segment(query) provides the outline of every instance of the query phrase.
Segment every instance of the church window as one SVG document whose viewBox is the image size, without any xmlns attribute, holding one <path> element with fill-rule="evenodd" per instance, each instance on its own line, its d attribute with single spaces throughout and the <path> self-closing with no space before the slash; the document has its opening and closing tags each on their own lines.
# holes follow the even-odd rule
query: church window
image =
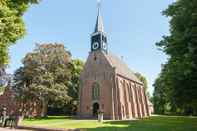
<svg viewBox="0 0 197 131">
<path fill-rule="evenodd" d="M 110 76 L 110 80 L 114 81 L 112 80 L 114 80 L 114 75 L 112 73 Z"/>
<path fill-rule="evenodd" d="M 104 109 L 104 104 L 102 104 L 102 109 Z"/>
<path fill-rule="evenodd" d="M 124 118 L 125 114 L 125 109 L 123 105 L 122 106 L 122 110 L 123 114 L 122 114 Z"/>
<path fill-rule="evenodd" d="M 124 88 L 124 81 L 121 80 L 120 82 L 121 84 L 121 88 Z"/>
<path fill-rule="evenodd" d="M 86 109 L 89 110 L 89 106 L 87 106 Z"/>
<path fill-rule="evenodd" d="M 100 96 L 100 91 L 99 84 L 98 83 L 94 83 L 92 87 L 92 99 L 95 100 L 99 100 Z"/>
<path fill-rule="evenodd" d="M 129 93 L 129 101 L 131 101 L 132 93 L 130 84 L 127 84 L 127 88 Z"/>
<path fill-rule="evenodd" d="M 95 55 L 94 58 L 95 62 L 97 59 L 97 57 Z"/>
</svg>

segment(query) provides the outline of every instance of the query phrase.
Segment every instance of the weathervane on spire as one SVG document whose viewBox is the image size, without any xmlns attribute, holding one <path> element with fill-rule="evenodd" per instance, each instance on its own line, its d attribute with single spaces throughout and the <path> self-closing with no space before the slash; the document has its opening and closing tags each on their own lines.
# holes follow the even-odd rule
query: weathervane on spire
<svg viewBox="0 0 197 131">
<path fill-rule="evenodd" d="M 99 10 L 101 6 L 101 0 L 97 0 L 97 5 Z"/>
</svg>

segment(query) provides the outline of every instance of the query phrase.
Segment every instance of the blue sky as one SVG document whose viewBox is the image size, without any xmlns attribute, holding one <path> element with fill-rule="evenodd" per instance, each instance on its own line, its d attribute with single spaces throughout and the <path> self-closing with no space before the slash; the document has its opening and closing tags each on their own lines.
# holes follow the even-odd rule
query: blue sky
<svg viewBox="0 0 197 131">
<path fill-rule="evenodd" d="M 162 16 L 161 12 L 169 6 L 174 0 L 102 0 L 102 13 L 104 21 L 105 31 L 108 35 L 109 49 L 112 53 L 123 58 L 124 62 L 127 63 L 130 68 L 135 71 L 143 74 L 147 77 L 149 84 L 149 90 L 152 94 L 153 90 L 152 84 L 160 72 L 162 63 L 165 63 L 167 57 L 161 51 L 157 50 L 155 43 L 161 40 L 162 36 L 169 34 L 169 29 L 168 18 Z M 21 66 L 21 61 L 25 54 L 32 51 L 35 47 L 35 43 L 51 43 L 55 42 L 62 43 L 71 51 L 73 58 L 79 58 L 85 61 L 90 50 L 90 36 L 94 29 L 97 12 L 97 0 L 43 0 L 39 5 L 35 5 L 30 8 L 24 16 L 27 32 L 26 36 L 10 48 L 10 63 L 8 71 L 9 73 L 13 73 L 17 68 Z"/>
</svg>

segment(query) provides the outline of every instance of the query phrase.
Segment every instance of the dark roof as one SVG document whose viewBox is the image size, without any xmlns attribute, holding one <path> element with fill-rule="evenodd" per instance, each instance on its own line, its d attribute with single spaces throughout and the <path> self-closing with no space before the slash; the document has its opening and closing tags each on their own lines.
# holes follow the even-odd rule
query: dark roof
<svg viewBox="0 0 197 131">
<path fill-rule="evenodd" d="M 94 33 L 99 32 L 104 32 L 104 26 L 103 21 L 100 10 L 100 6 L 98 9 L 97 21 L 96 22 Z"/>
<path fill-rule="evenodd" d="M 104 54 L 108 60 L 111 65 L 111 66 L 116 68 L 116 73 L 125 77 L 129 79 L 139 83 L 142 84 L 143 84 L 136 76 L 134 72 L 118 57 L 110 53 L 104 53 Z"/>
</svg>

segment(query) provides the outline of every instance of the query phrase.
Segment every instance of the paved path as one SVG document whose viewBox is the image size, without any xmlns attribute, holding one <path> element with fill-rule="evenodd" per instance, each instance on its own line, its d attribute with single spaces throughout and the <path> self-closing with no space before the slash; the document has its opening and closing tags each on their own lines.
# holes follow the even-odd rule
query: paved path
<svg viewBox="0 0 197 131">
<path fill-rule="evenodd" d="M 5 128 L 0 127 L 0 131 L 84 131 L 86 130 L 74 129 L 56 129 L 46 128 L 32 127 L 24 127 L 20 126 L 19 128 L 21 129 L 17 129 Z"/>
<path fill-rule="evenodd" d="M 29 130 L 22 130 L 20 129 L 21 130 L 17 129 L 4 128 L 0 128 L 0 131 L 31 131 Z"/>
</svg>

